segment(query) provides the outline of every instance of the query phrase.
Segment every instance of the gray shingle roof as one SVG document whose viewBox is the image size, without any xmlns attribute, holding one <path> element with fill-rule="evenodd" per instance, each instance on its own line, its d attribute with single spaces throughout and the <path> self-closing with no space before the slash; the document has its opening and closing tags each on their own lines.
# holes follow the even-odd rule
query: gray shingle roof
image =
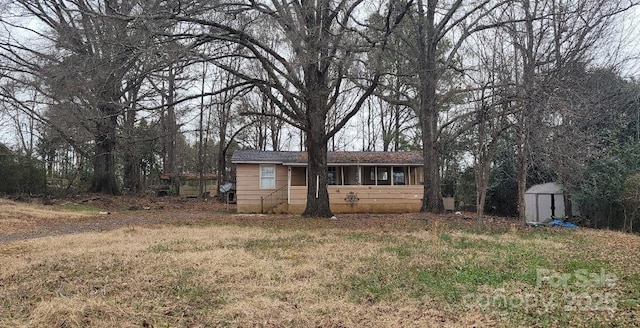
<svg viewBox="0 0 640 328">
<path fill-rule="evenodd" d="M 422 155 L 420 151 L 392 152 L 371 152 L 355 151 L 351 152 L 345 151 L 340 151 L 336 152 L 328 152 L 328 164 L 401 164 L 405 165 L 410 164 L 419 165 L 423 164 Z M 237 150 L 232 157 L 232 163 L 270 163 L 293 164 L 307 164 L 307 153 L 299 151 L 269 151 L 247 150 Z"/>
<path fill-rule="evenodd" d="M 239 150 L 234 152 L 231 159 L 232 163 L 250 163 L 254 162 L 275 163 L 290 163 L 296 162 L 297 158 L 302 155 L 303 152 L 287 151 L 270 151 L 248 150 Z"/>
</svg>

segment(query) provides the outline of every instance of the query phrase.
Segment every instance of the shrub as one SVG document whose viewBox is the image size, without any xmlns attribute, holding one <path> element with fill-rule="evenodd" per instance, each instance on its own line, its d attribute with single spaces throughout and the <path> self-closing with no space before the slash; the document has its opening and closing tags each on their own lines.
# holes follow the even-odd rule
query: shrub
<svg viewBox="0 0 640 328">
<path fill-rule="evenodd" d="M 3 154 L 0 158 L 0 193 L 15 194 L 25 193 L 32 194 L 43 194 L 46 190 L 46 173 L 41 162 L 21 155 Z"/>
</svg>

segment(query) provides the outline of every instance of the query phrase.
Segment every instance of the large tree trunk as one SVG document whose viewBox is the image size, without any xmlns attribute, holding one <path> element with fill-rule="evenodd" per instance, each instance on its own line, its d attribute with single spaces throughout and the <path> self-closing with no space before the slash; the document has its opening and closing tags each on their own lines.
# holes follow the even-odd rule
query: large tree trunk
<svg viewBox="0 0 640 328">
<path fill-rule="evenodd" d="M 526 216 L 525 195 L 527 179 L 528 158 L 527 147 L 526 124 L 525 120 L 526 114 L 522 113 L 520 116 L 518 131 L 516 150 L 516 173 L 518 188 L 518 217 L 521 222 L 526 223 Z M 523 112 L 527 110 L 526 106 L 523 110 Z"/>
<path fill-rule="evenodd" d="M 282 122 L 276 118 L 272 117 L 264 117 L 267 119 L 269 130 L 272 147 L 273 151 L 280 151 L 280 144 L 281 136 L 280 136 L 282 128 Z M 276 108 L 274 102 L 267 97 L 263 97 L 263 102 L 262 106 L 265 113 L 274 114 L 276 113 Z"/>
<path fill-rule="evenodd" d="M 328 112 L 327 105 L 328 96 L 327 81 L 327 71 L 321 72 L 316 64 L 310 64 L 305 71 L 306 83 L 309 89 L 306 102 L 307 110 L 307 121 L 306 142 L 308 158 L 308 167 L 307 199 L 305 211 L 303 213 L 303 217 L 332 217 L 327 186 L 327 148 L 328 140 L 325 126 Z"/>
<path fill-rule="evenodd" d="M 478 176 L 477 172 L 476 181 L 476 209 L 477 221 L 478 225 L 482 225 L 483 221 L 486 200 L 487 186 L 487 179 L 483 176 Z M 480 170 L 485 171 L 484 167 L 479 169 Z"/>
<path fill-rule="evenodd" d="M 332 213 L 330 207 L 327 185 L 327 142 L 325 138 L 325 130 L 324 124 L 312 124 L 310 131 L 307 135 L 308 173 L 308 182 L 306 207 L 303 213 L 303 217 L 331 217 Z"/>
<path fill-rule="evenodd" d="M 116 180 L 116 175 L 115 171 L 116 166 L 114 153 L 116 140 L 117 113 L 118 111 L 116 104 L 109 102 L 98 105 L 98 107 L 103 116 L 96 124 L 95 144 L 95 152 L 93 166 L 94 169 L 92 183 L 90 190 L 93 192 L 116 195 L 120 193 Z"/>
<path fill-rule="evenodd" d="M 440 155 L 437 137 L 438 129 L 438 115 L 436 99 L 436 83 L 437 79 L 436 62 L 436 48 L 437 44 L 435 26 L 435 13 L 436 1 L 428 0 L 427 11 L 425 16 L 422 0 L 418 2 L 419 17 L 425 17 L 425 19 L 420 19 L 417 25 L 419 38 L 418 46 L 419 54 L 419 93 L 420 101 L 418 113 L 422 130 L 422 136 L 424 164 L 424 193 L 421 211 L 436 213 L 441 213 L 445 210 L 441 194 L 440 163 Z"/>
<path fill-rule="evenodd" d="M 304 125 L 306 129 L 306 142 L 308 158 L 307 200 L 305 210 L 302 215 L 306 217 L 331 217 L 332 213 L 330 209 L 329 197 L 327 187 L 327 147 L 329 140 L 327 133 L 327 117 L 329 110 L 329 73 L 326 53 L 319 62 L 313 60 L 305 65 L 305 84 L 307 88 L 305 94 L 306 115 Z M 324 50 L 319 46 L 316 52 L 323 54 Z M 310 35 L 310 40 L 314 40 L 314 36 Z M 316 33 L 321 31 L 312 31 Z"/>
<path fill-rule="evenodd" d="M 476 151 L 476 159 L 474 163 L 474 169 L 476 185 L 476 206 L 477 222 L 480 227 L 483 221 L 484 208 L 488 181 L 489 166 L 484 155 L 485 155 L 486 132 L 483 112 L 480 112 L 478 120 L 479 121 L 478 128 L 478 137 Z M 484 107 L 479 110 L 483 111 Z"/>
<path fill-rule="evenodd" d="M 477 143 L 475 153 L 474 170 L 476 185 L 476 210 L 478 226 L 482 225 L 484 215 L 487 191 L 490 178 L 491 168 L 491 164 L 498 145 L 498 141 L 503 130 L 504 122 L 504 117 L 499 118 L 500 122 L 499 124 L 488 121 L 493 119 L 489 118 L 488 111 L 490 107 L 486 107 L 483 101 L 477 117 L 478 124 L 477 129 Z M 507 112 L 509 107 L 508 103 L 502 103 L 503 114 Z M 481 98 L 485 99 L 485 94 L 483 90 Z"/>
<path fill-rule="evenodd" d="M 565 213 L 564 214 L 565 218 L 569 219 L 570 221 L 573 217 L 573 206 L 571 196 L 566 191 L 564 185 L 563 188 L 563 197 L 565 209 Z"/>
<path fill-rule="evenodd" d="M 177 128 L 174 101 L 174 78 L 173 71 L 170 67 L 167 96 L 167 100 L 168 106 L 167 106 L 166 129 L 166 133 L 167 155 L 165 171 L 166 173 L 177 174 L 176 165 L 176 142 Z"/>
<path fill-rule="evenodd" d="M 516 150 L 517 153 L 516 174 L 518 182 L 518 214 L 519 220 L 526 225 L 526 214 L 525 195 L 527 179 L 528 165 L 528 146 L 531 117 L 534 113 L 536 105 L 534 100 L 535 88 L 535 70 L 536 64 L 534 44 L 534 34 L 533 23 L 534 19 L 528 2 L 524 2 L 526 39 L 526 47 L 520 49 L 522 53 L 523 67 L 523 74 L 522 78 L 523 84 L 523 107 L 518 117 L 518 130 Z"/>
<path fill-rule="evenodd" d="M 444 211 L 444 207 L 441 192 L 440 163 L 440 156 L 437 143 L 432 134 L 428 130 L 424 130 L 424 123 L 423 126 L 423 151 L 424 165 L 423 176 L 424 180 L 423 199 L 421 211 L 433 213 L 441 213 Z"/>
<path fill-rule="evenodd" d="M 227 181 L 226 169 L 227 165 L 226 160 L 226 152 L 232 140 L 227 141 L 227 131 L 231 118 L 229 105 L 231 101 L 225 92 L 224 97 L 224 103 L 217 105 L 217 111 L 219 126 L 218 131 L 217 165 L 218 185 L 220 186 L 223 182 Z M 218 189 L 219 197 L 223 197 Z"/>
<path fill-rule="evenodd" d="M 492 141 L 487 142 L 487 132 L 484 126 L 484 123 L 480 123 L 478 135 L 478 145 L 476 151 L 476 159 L 474 163 L 474 171 L 476 186 L 476 212 L 478 226 L 483 223 L 485 208 L 487 191 L 490 178 L 491 168 L 491 163 L 497 147 L 497 139 L 500 135 L 492 135 Z"/>
<path fill-rule="evenodd" d="M 133 147 L 126 146 L 124 150 L 124 165 L 123 172 L 124 176 L 123 178 L 124 188 L 133 194 L 137 194 L 141 192 L 142 188 L 140 166 L 140 160 L 139 156 Z"/>
<path fill-rule="evenodd" d="M 135 146 L 140 140 L 136 140 L 135 125 L 135 121 L 136 113 L 135 109 L 128 109 L 125 114 L 124 127 L 124 134 L 125 138 L 122 144 L 124 153 L 124 176 L 123 178 L 124 188 L 135 194 L 140 192 L 142 189 L 141 180 L 140 155 Z"/>
<path fill-rule="evenodd" d="M 180 170 L 177 166 L 177 155 L 176 148 L 178 128 L 177 126 L 174 101 L 175 99 L 175 74 L 173 66 L 170 64 L 168 76 L 168 87 L 163 97 L 166 101 L 166 105 L 167 105 L 164 125 L 164 153 L 163 170 L 165 174 L 170 174 L 171 178 L 171 182 L 174 186 L 177 193 L 179 193 L 180 180 Z"/>
</svg>

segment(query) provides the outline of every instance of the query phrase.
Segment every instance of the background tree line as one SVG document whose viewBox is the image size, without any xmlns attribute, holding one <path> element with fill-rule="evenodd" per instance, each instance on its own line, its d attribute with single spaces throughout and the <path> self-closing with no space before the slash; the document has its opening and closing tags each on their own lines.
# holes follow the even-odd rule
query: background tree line
<svg viewBox="0 0 640 328">
<path fill-rule="evenodd" d="M 163 174 L 214 172 L 225 182 L 233 179 L 228 159 L 236 148 L 309 151 L 309 185 L 321 185 L 319 197 L 309 197 L 305 216 L 330 216 L 326 186 L 326 150 L 400 151 L 420 148 L 425 159 L 423 211 L 442 212 L 442 194 L 455 196 L 466 204 L 474 204 L 480 222 L 485 211 L 524 218 L 524 191 L 535 182 L 559 181 L 594 225 L 631 229 L 638 215 L 634 175 L 640 171 L 640 112 L 637 83 L 621 65 L 625 59 L 619 46 L 622 22 L 636 1 L 537 0 L 471 1 L 405 0 L 372 2 L 360 0 L 272 1 L 17 0 L 0 2 L 2 30 L 0 37 L 0 113 L 6 142 L 12 146 L 10 163 L 28 159 L 42 174 L 59 185 L 110 194 L 143 192 Z M 4 163 L 3 173 L 15 169 Z"/>
</svg>

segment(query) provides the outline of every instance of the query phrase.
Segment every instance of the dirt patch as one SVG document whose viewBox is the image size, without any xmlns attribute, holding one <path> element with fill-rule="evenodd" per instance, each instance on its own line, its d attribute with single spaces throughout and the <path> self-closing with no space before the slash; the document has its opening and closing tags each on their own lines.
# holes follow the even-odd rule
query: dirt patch
<svg viewBox="0 0 640 328">
<path fill-rule="evenodd" d="M 449 213 L 438 215 L 423 213 L 387 214 L 339 214 L 336 220 L 303 218 L 298 215 L 287 215 L 235 214 L 235 205 L 222 203 L 212 200 L 188 199 L 177 197 L 119 196 L 89 195 L 60 199 L 37 198 L 25 199 L 19 202 L 0 198 L 0 220 L 0 242 L 5 242 L 49 236 L 97 231 L 111 230 L 129 226 L 156 227 L 163 225 L 197 225 L 230 224 L 245 226 L 267 227 L 279 229 L 319 229 L 330 228 L 351 230 L 355 229 L 386 232 L 402 231 L 411 232 L 426 229 L 437 230 L 442 227 L 472 229 L 478 226 L 472 213 Z M 486 226 L 498 232 L 525 229 L 512 218 L 488 217 L 485 221 Z"/>
<path fill-rule="evenodd" d="M 83 206 L 100 209 L 106 211 L 118 212 L 148 210 L 190 210 L 213 211 L 235 211 L 235 205 L 231 204 L 224 204 L 212 199 L 207 199 L 203 200 L 194 198 L 170 197 L 136 196 L 119 196 L 97 195 L 80 195 L 64 199 L 38 198 L 26 200 L 31 203 L 65 207 Z"/>
<path fill-rule="evenodd" d="M 93 231 L 105 231 L 130 226 L 154 226 L 170 224 L 193 224 L 235 211 L 235 205 L 222 204 L 211 200 L 207 201 L 169 197 L 164 198 L 142 197 L 127 197 L 90 196 L 64 199 L 45 199 L 41 198 L 27 199 L 21 202 L 5 199 L 0 199 L 0 242 L 4 242 L 58 235 L 78 233 Z"/>
</svg>

